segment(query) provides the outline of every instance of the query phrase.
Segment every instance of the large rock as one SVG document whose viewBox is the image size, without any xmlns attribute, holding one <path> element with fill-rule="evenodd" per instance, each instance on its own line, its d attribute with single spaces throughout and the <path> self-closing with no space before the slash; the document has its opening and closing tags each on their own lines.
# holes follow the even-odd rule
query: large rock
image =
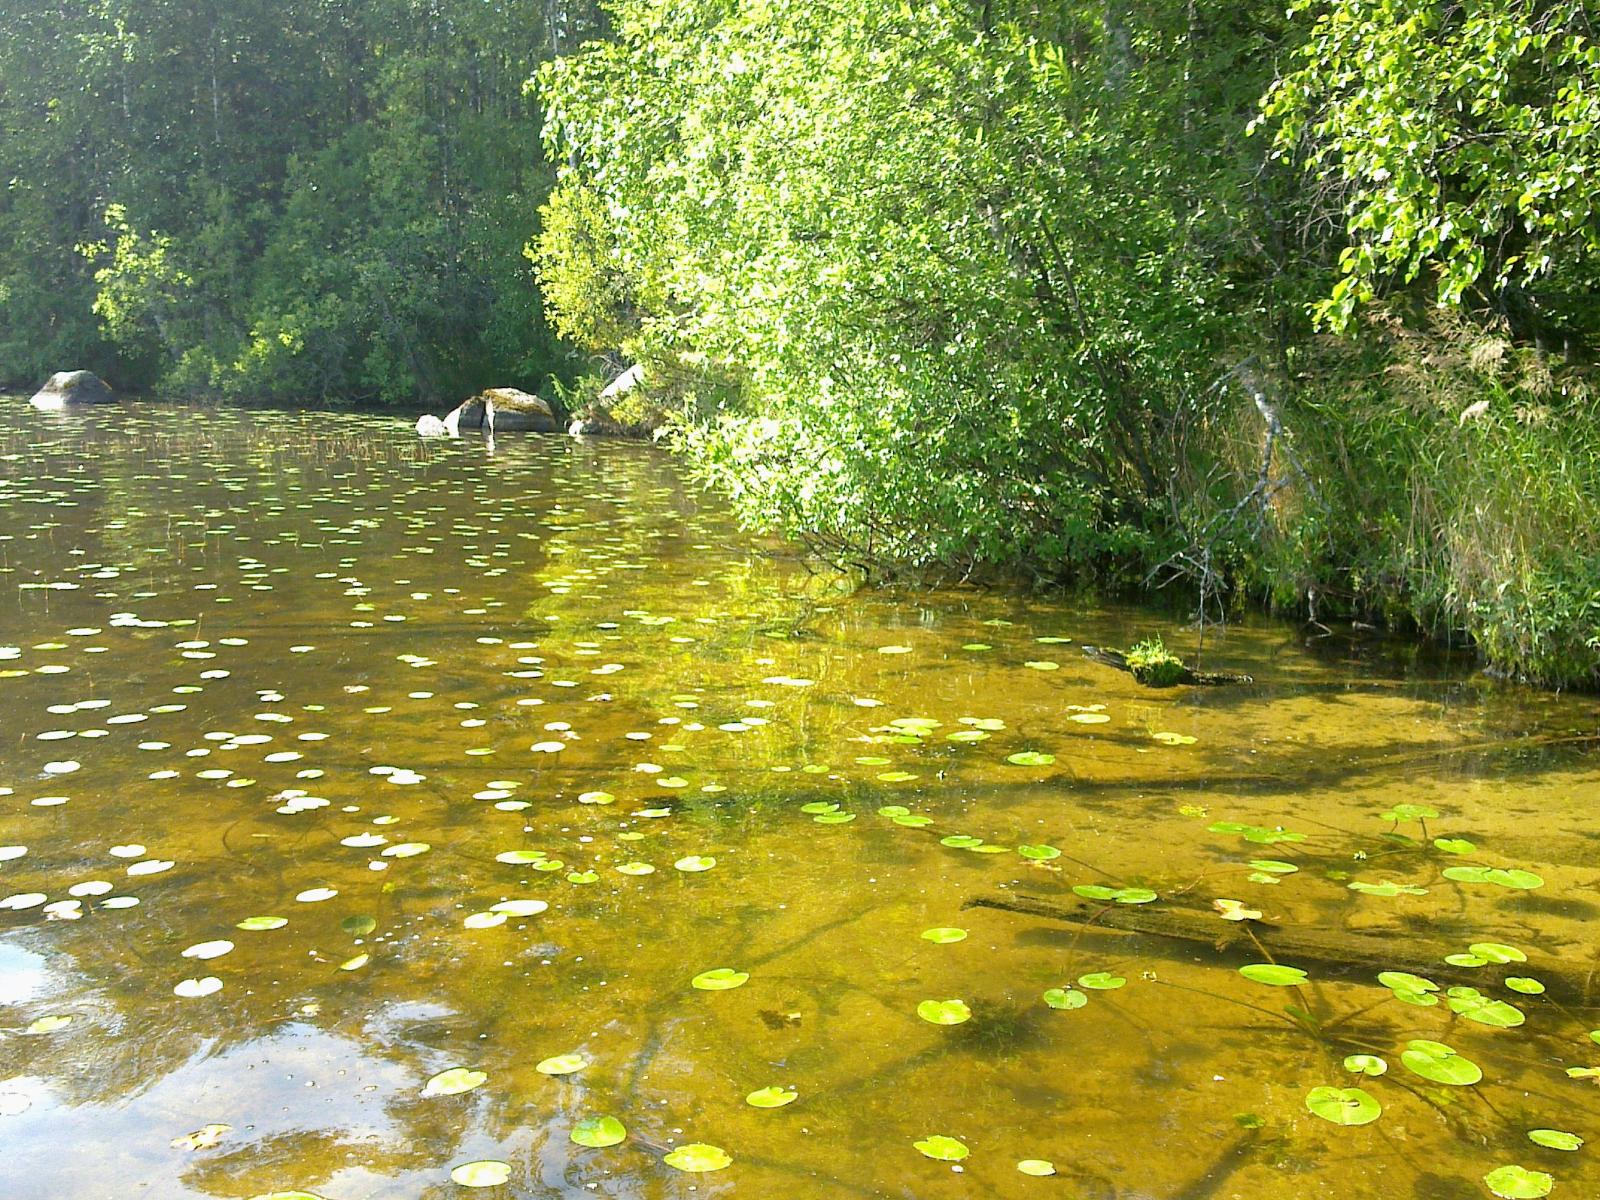
<svg viewBox="0 0 1600 1200">
<path fill-rule="evenodd" d="M 550 405 L 543 398 L 512 388 L 494 388 L 478 394 L 465 402 L 456 410 L 458 427 L 466 429 L 481 428 L 486 432 L 522 431 L 541 432 L 559 432 L 560 425 Z M 487 418 L 492 411 L 492 424 Z"/>
<path fill-rule="evenodd" d="M 90 371 L 57 372 L 29 401 L 35 408 L 43 410 L 57 410 L 74 406 L 111 403 L 116 399 L 108 385 Z"/>
</svg>

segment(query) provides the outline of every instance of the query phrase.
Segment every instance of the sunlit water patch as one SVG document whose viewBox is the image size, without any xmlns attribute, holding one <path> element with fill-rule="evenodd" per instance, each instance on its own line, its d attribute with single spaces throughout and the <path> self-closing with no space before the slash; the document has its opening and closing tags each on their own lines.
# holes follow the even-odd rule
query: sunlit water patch
<svg viewBox="0 0 1600 1200">
<path fill-rule="evenodd" d="M 1600 1008 L 1596 1007 L 1597 764 L 1593 702 L 1496 687 L 1452 663 L 1411 664 L 1397 645 L 1253 621 L 1210 635 L 1206 663 L 1253 674 L 1253 685 L 1151 692 L 1081 656 L 1081 643 L 1124 645 L 1152 632 L 1192 654 L 1193 634 L 1163 612 L 996 591 L 854 592 L 739 531 L 655 449 L 550 438 L 422 444 L 399 421 L 129 408 L 47 420 L 10 404 L 0 434 L 0 1196 L 29 1200 L 105 1197 L 854 1196 L 1114 1198 L 1592 1196 L 1600 1187 Z"/>
</svg>

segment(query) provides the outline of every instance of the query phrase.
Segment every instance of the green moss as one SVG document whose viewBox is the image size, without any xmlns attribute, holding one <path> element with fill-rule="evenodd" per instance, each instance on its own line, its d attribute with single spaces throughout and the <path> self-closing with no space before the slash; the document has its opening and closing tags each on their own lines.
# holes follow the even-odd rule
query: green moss
<svg viewBox="0 0 1600 1200">
<path fill-rule="evenodd" d="M 1127 653 L 1127 663 L 1135 679 L 1142 684 L 1153 687 L 1170 687 L 1182 682 L 1188 674 L 1188 669 L 1181 659 L 1171 653 L 1164 645 L 1158 634 L 1133 645 Z"/>
</svg>

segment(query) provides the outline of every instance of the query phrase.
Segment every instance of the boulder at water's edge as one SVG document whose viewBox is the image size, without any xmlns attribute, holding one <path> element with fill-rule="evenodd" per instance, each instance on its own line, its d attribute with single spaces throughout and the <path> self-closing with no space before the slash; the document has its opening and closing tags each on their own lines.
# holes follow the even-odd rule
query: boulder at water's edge
<svg viewBox="0 0 1600 1200">
<path fill-rule="evenodd" d="M 556 432 L 561 428 L 549 404 L 541 397 L 513 388 L 493 388 L 480 393 L 467 401 L 458 409 L 460 426 L 468 429 L 482 427 L 488 432 L 491 423 L 486 419 L 486 409 L 493 408 L 492 431 L 502 432 L 511 431 Z"/>
<path fill-rule="evenodd" d="M 57 372 L 30 400 L 33 407 L 43 410 L 56 410 L 76 406 L 111 403 L 116 399 L 109 386 L 90 371 Z"/>
</svg>

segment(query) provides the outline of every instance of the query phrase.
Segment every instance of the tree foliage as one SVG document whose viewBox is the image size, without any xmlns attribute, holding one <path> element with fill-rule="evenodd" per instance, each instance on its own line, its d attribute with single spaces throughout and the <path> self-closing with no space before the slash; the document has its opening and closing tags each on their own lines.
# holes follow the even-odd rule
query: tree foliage
<svg viewBox="0 0 1600 1200">
<path fill-rule="evenodd" d="M 1406 0 L 1297 0 L 1292 11 L 1310 26 L 1295 55 L 1296 69 L 1275 82 L 1263 106 L 1281 152 L 1299 152 L 1345 218 L 1349 242 L 1340 255 L 1338 278 L 1316 313 L 1337 328 L 1347 328 L 1358 306 L 1395 281 L 1407 284 L 1427 273 L 1439 305 L 1452 308 L 1477 291 L 1525 326 L 1537 319 L 1532 307 L 1542 303 L 1555 321 L 1573 318 L 1574 294 L 1593 287 L 1600 248 L 1600 51 L 1591 6 L 1582 0 L 1494 0 L 1488 3 L 1415 4 Z M 1542 286 L 1554 294 L 1529 295 Z"/>
<path fill-rule="evenodd" d="M 546 327 L 523 253 L 553 176 L 540 155 L 538 106 L 523 90 L 536 65 L 599 28 L 593 5 L 555 0 L 294 0 L 95 0 L 75 5 L 15 0 L 0 29 L 0 240 L 0 379 L 27 384 L 60 367 L 89 365 L 123 384 L 250 398 L 441 398 L 491 383 L 534 382 L 563 355 Z"/>
<path fill-rule="evenodd" d="M 876 556 L 919 562 L 1082 561 L 1150 538 L 1177 429 L 1195 418 L 1237 315 L 1226 266 L 1244 199 L 1232 149 L 1204 132 L 1213 121 L 1242 118 L 1256 96 L 1219 69 L 1202 83 L 1184 80 L 1198 48 L 1192 10 L 1156 3 L 1106 24 L 1103 6 L 1055 6 L 1047 18 L 1028 6 L 907 5 L 875 0 L 821 6 L 792 0 L 737 5 L 626 0 L 614 8 L 617 38 L 545 70 L 553 155 L 574 158 L 561 194 L 593 196 L 613 225 L 606 271 L 625 280 L 636 307 L 630 348 L 739 374 L 739 399 L 707 417 L 691 444 L 698 462 L 752 513 L 781 516 L 787 528 Z M 546 279 L 573 278 L 590 260 L 592 240 L 564 240 L 554 226 L 540 250 Z M 1228 58 L 1259 76 L 1263 44 L 1220 8 L 1208 19 L 1240 25 Z M 584 320 L 584 302 L 549 290 L 558 323 Z"/>
</svg>

